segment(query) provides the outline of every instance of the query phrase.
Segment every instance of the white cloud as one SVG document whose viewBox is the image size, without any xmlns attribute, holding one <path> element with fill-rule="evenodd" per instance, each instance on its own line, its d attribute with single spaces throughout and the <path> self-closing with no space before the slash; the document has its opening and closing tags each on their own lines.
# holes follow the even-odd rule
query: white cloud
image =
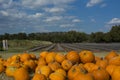
<svg viewBox="0 0 120 80">
<path fill-rule="evenodd" d="M 73 19 L 72 22 L 77 23 L 82 21 L 79 19 Z"/>
<path fill-rule="evenodd" d="M 87 5 L 85 6 L 90 7 L 94 6 L 102 2 L 104 0 L 90 0 L 87 4 Z"/>
<path fill-rule="evenodd" d="M 48 12 L 52 13 L 63 12 L 66 10 L 63 8 L 53 7 L 55 8 L 45 8 L 45 11 Z"/>
<path fill-rule="evenodd" d="M 112 25 L 116 24 L 120 24 L 120 18 L 114 18 L 108 22 L 106 23 Z"/>
<path fill-rule="evenodd" d="M 34 13 L 36 14 L 28 15 L 28 18 L 38 18 L 44 15 L 41 13 Z"/>
<path fill-rule="evenodd" d="M 46 17 L 48 18 L 45 20 L 43 21 L 47 22 L 58 21 L 62 19 L 62 16 L 53 16 L 51 17 Z"/>
<path fill-rule="evenodd" d="M 70 27 L 74 27 L 76 25 L 72 24 L 62 24 L 59 26 L 63 28 Z"/>
<path fill-rule="evenodd" d="M 34 8 L 42 6 L 51 5 L 58 5 L 70 3 L 71 2 L 76 0 L 22 0 L 22 5 L 30 8 Z"/>
<path fill-rule="evenodd" d="M 4 16 L 8 16 L 10 14 L 7 12 L 2 10 L 1 12 L 0 10 L 0 13 Z"/>
</svg>

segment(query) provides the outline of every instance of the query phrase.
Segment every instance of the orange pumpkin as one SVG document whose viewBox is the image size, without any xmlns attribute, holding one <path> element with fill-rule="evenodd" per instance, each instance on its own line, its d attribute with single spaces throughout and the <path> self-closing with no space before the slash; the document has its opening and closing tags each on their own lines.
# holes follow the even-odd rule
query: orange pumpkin
<svg viewBox="0 0 120 80">
<path fill-rule="evenodd" d="M 48 79 L 44 76 L 46 75 L 36 73 L 36 75 L 35 73 L 32 79 L 33 80 L 46 80 Z"/>
<path fill-rule="evenodd" d="M 36 59 L 36 55 L 33 53 L 28 54 L 30 55 L 31 59 L 35 60 Z"/>
<path fill-rule="evenodd" d="M 93 71 L 98 69 L 99 67 L 99 66 L 93 63 L 86 63 L 85 65 L 84 63 L 84 68 L 89 72 L 93 72 Z"/>
<path fill-rule="evenodd" d="M 54 62 L 55 60 L 56 53 L 54 52 L 49 52 L 49 54 L 47 54 L 45 58 L 47 63 Z"/>
<path fill-rule="evenodd" d="M 29 80 L 30 78 L 28 71 L 24 68 L 20 67 L 22 68 L 19 68 L 15 71 L 14 76 L 15 80 Z"/>
<path fill-rule="evenodd" d="M 67 75 L 65 70 L 61 68 L 59 69 L 58 69 L 54 72 L 57 72 L 61 74 L 66 77 Z"/>
<path fill-rule="evenodd" d="M 6 70 L 5 71 L 6 75 L 10 77 L 13 77 L 15 72 L 17 69 L 17 67 L 13 66 L 7 66 Z"/>
<path fill-rule="evenodd" d="M 39 57 L 43 57 L 45 60 L 46 55 L 50 52 L 45 51 L 41 51 L 43 52 L 40 52 Z"/>
<path fill-rule="evenodd" d="M 47 78 L 49 75 L 52 71 L 50 67 L 48 66 L 42 66 L 37 68 L 35 73 L 37 73 L 44 74 Z"/>
<path fill-rule="evenodd" d="M 57 62 L 52 62 L 47 65 L 52 69 L 50 70 L 54 71 L 58 69 L 61 68 L 61 65 Z"/>
<path fill-rule="evenodd" d="M 63 60 L 65 60 L 65 55 L 61 53 L 57 53 L 55 57 L 55 60 L 60 63 L 62 63 Z"/>
<path fill-rule="evenodd" d="M 80 58 L 78 53 L 75 51 L 71 51 L 67 53 L 66 58 L 72 62 L 73 64 L 78 63 L 80 62 Z"/>
<path fill-rule="evenodd" d="M 62 68 L 67 71 L 71 68 L 73 64 L 72 63 L 70 60 L 64 60 L 61 65 L 62 65 Z"/>
<path fill-rule="evenodd" d="M 118 54 L 114 51 L 112 49 L 112 51 L 108 53 L 105 57 L 105 59 L 109 61 L 111 58 L 118 56 Z"/>
<path fill-rule="evenodd" d="M 117 66 L 115 65 L 108 65 L 106 68 L 106 70 L 111 76 L 114 70 Z"/>
<path fill-rule="evenodd" d="M 120 56 L 115 56 L 117 57 L 114 57 L 109 60 L 109 64 L 113 65 L 120 66 Z"/>
<path fill-rule="evenodd" d="M 57 72 L 53 72 L 55 73 L 51 73 L 49 77 L 50 80 L 66 80 L 65 76 L 64 76 L 61 74 Z"/>
<path fill-rule="evenodd" d="M 93 78 L 94 77 L 90 75 L 85 73 L 80 73 L 76 75 L 76 77 L 72 80 L 96 80 Z"/>
<path fill-rule="evenodd" d="M 44 58 L 42 57 L 40 57 L 37 63 L 39 65 L 46 65 L 47 64 Z"/>
<path fill-rule="evenodd" d="M 31 56 L 27 53 L 23 53 L 22 55 L 21 53 L 20 60 L 23 62 L 31 59 Z"/>
<path fill-rule="evenodd" d="M 93 53 L 92 52 L 87 50 L 84 50 L 79 53 L 81 62 L 83 63 L 87 63 L 94 62 L 95 61 L 95 57 Z"/>
<path fill-rule="evenodd" d="M 76 64 L 72 66 L 68 72 L 68 78 L 69 80 L 73 80 L 76 76 L 77 75 L 80 73 L 86 73 L 86 71 L 83 65 L 80 65 Z"/>
<path fill-rule="evenodd" d="M 106 68 L 107 64 L 108 66 L 108 61 L 106 60 L 100 60 L 96 62 L 96 64 L 103 68 Z"/>
<path fill-rule="evenodd" d="M 98 69 L 92 72 L 95 79 L 96 80 L 110 80 L 110 78 L 109 74 L 106 70 L 102 68 L 98 68 Z"/>
<path fill-rule="evenodd" d="M 116 67 L 113 71 L 111 76 L 112 80 L 120 80 L 120 66 L 118 67 Z"/>
</svg>

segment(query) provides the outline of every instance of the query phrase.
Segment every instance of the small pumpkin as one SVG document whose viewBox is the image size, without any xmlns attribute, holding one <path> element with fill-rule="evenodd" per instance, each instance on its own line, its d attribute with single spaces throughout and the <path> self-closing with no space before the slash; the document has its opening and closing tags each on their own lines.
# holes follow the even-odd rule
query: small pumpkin
<svg viewBox="0 0 120 80">
<path fill-rule="evenodd" d="M 61 69 L 58 69 L 54 72 L 57 72 L 61 74 L 66 77 L 67 75 L 66 71 L 64 69 L 60 68 Z"/>
<path fill-rule="evenodd" d="M 32 79 L 33 80 L 47 80 L 47 77 L 46 79 L 45 75 L 37 73 L 35 73 Z"/>
<path fill-rule="evenodd" d="M 15 71 L 14 76 L 15 80 L 30 80 L 30 77 L 28 71 L 24 68 L 20 67 L 22 68 L 19 68 Z"/>
<path fill-rule="evenodd" d="M 80 59 L 82 63 L 90 63 L 95 61 L 95 57 L 93 53 L 91 51 L 87 50 L 84 50 L 79 53 Z"/>
<path fill-rule="evenodd" d="M 62 63 L 63 60 L 65 60 L 65 55 L 61 53 L 57 53 L 55 57 L 55 60 L 60 63 Z"/>
<path fill-rule="evenodd" d="M 54 52 L 48 52 L 50 53 L 46 55 L 45 59 L 47 63 L 50 63 L 55 61 L 55 59 L 56 53 Z"/>
<path fill-rule="evenodd" d="M 108 66 L 108 61 L 106 60 L 99 60 L 95 63 L 98 65 L 103 68 L 106 68 L 107 64 Z"/>
<path fill-rule="evenodd" d="M 50 74 L 49 79 L 52 80 L 66 80 L 65 76 L 64 76 L 61 74 L 57 72 L 54 72 Z"/>
<path fill-rule="evenodd" d="M 21 53 L 20 60 L 23 62 L 31 59 L 31 56 L 27 53 L 23 53 L 22 55 Z"/>
<path fill-rule="evenodd" d="M 109 64 L 112 65 L 120 66 L 120 56 L 115 56 L 117 57 L 114 57 L 109 60 Z"/>
<path fill-rule="evenodd" d="M 118 67 L 116 67 L 113 71 L 111 76 L 112 80 L 120 80 L 120 66 Z"/>
<path fill-rule="evenodd" d="M 52 62 L 47 65 L 52 69 L 50 70 L 54 71 L 58 69 L 61 68 L 61 65 L 57 62 Z"/>
<path fill-rule="evenodd" d="M 92 72 L 95 80 L 110 80 L 110 77 L 108 72 L 104 69 L 99 67 L 98 69 Z"/>
<path fill-rule="evenodd" d="M 111 58 L 118 56 L 118 54 L 113 50 L 109 52 L 105 57 L 105 59 L 109 61 Z"/>
<path fill-rule="evenodd" d="M 106 67 L 106 71 L 110 74 L 108 75 L 112 75 L 112 74 L 114 70 L 117 66 L 115 65 L 109 65 Z"/>
<path fill-rule="evenodd" d="M 45 51 L 41 51 L 43 52 L 40 52 L 39 57 L 41 57 L 45 59 L 45 58 L 49 52 Z"/>
<path fill-rule="evenodd" d="M 66 58 L 72 62 L 72 64 L 79 63 L 80 62 L 80 58 L 78 52 L 74 51 L 71 51 L 67 53 Z"/>
<path fill-rule="evenodd" d="M 63 61 L 62 64 L 61 64 L 63 69 L 67 71 L 71 68 L 73 64 L 72 63 L 71 61 L 66 59 L 66 60 Z"/>
</svg>

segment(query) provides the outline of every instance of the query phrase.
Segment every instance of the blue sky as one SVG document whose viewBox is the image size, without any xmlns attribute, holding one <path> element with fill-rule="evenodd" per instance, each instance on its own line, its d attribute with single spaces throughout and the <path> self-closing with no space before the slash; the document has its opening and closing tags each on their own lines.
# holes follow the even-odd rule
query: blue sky
<svg viewBox="0 0 120 80">
<path fill-rule="evenodd" d="M 28 33 L 37 32 L 43 32 L 62 31 L 67 31 L 74 30 L 83 32 L 87 33 L 96 32 L 100 31 L 105 32 L 109 31 L 113 25 L 119 25 L 120 23 L 120 0 L 0 0 L 0 34 L 9 33 L 15 33 L 24 32 Z"/>
</svg>

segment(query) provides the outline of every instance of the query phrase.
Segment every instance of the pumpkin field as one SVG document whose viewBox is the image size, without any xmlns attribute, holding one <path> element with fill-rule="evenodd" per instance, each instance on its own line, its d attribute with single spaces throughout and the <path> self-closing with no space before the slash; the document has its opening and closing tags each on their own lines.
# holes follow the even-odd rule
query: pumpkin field
<svg viewBox="0 0 120 80">
<path fill-rule="evenodd" d="M 120 53 L 119 55 L 120 49 L 120 44 L 118 43 L 99 43 L 101 44 L 95 43 L 55 43 L 53 44 L 44 44 L 38 45 L 31 47 L 28 48 L 23 51 L 17 53 L 16 51 L 15 53 L 9 52 L 11 53 L 5 52 L 0 54 L 1 55 L 0 62 L 0 80 L 120 80 Z"/>
</svg>

